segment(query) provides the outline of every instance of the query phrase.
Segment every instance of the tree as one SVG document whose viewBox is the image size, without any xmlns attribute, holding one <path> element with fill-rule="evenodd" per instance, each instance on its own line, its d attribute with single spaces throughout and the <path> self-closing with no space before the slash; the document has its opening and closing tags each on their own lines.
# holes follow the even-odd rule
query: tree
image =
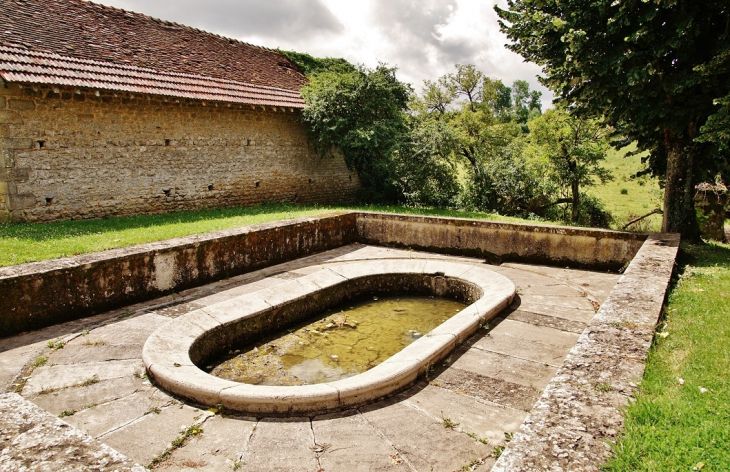
<svg viewBox="0 0 730 472">
<path fill-rule="evenodd" d="M 456 97 L 456 92 L 447 82 L 443 76 L 436 83 L 428 80 L 424 80 L 423 98 L 423 102 L 427 110 L 439 112 L 440 114 L 444 114 Z"/>
<path fill-rule="evenodd" d="M 482 100 L 480 93 L 484 77 L 482 72 L 478 71 L 474 65 L 470 64 L 465 65 L 455 64 L 456 72 L 451 74 L 444 76 L 446 86 L 458 96 L 460 95 L 466 97 L 468 104 L 472 111 L 476 111 L 476 103 Z"/>
<path fill-rule="evenodd" d="M 387 201 L 396 199 L 398 195 L 391 173 L 392 154 L 409 132 L 406 112 L 411 91 L 410 86 L 397 80 L 394 69 L 382 64 L 374 69 L 361 68 L 352 73 L 321 72 L 310 77 L 310 84 L 302 89 L 302 95 L 308 106 L 302 111 L 302 119 L 308 126 L 310 142 L 324 157 L 338 150 L 342 152 L 347 164 L 358 172 L 362 186 L 370 201 L 378 200 Z"/>
<path fill-rule="evenodd" d="M 494 7 L 501 19 L 500 26 L 512 42 L 508 47 L 525 58 L 542 66 L 545 76 L 541 79 L 563 103 L 572 105 L 572 112 L 578 117 L 605 117 L 605 121 L 629 139 L 637 141 L 639 149 L 651 151 L 648 164 L 655 173 L 665 174 L 665 185 L 663 231 L 680 232 L 685 238 L 698 239 L 699 233 L 694 207 L 694 185 L 716 167 L 719 160 L 728 159 L 718 151 L 717 135 L 709 135 L 704 143 L 697 141 L 707 123 L 720 122 L 723 100 L 730 92 L 730 3 L 726 0 L 595 0 L 590 2 L 583 0 L 508 0 L 508 10 Z"/>
<path fill-rule="evenodd" d="M 595 120 L 574 118 L 559 107 L 548 111 L 539 117 L 529 122 L 530 132 L 529 140 L 536 146 L 538 154 L 547 161 L 554 179 L 565 192 L 570 194 L 571 221 L 578 222 L 581 203 L 581 187 L 594 185 L 594 176 L 604 183 L 612 178 L 610 172 L 601 166 L 601 161 L 605 160 L 608 147 L 607 131 L 603 125 Z"/>
</svg>

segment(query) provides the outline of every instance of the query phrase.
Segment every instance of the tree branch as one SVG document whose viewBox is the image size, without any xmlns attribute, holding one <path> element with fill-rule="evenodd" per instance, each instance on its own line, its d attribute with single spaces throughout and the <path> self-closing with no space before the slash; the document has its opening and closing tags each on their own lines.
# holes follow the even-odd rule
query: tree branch
<svg viewBox="0 0 730 472">
<path fill-rule="evenodd" d="M 657 208 L 644 215 L 634 219 L 625 224 L 622 229 L 625 229 L 631 225 L 640 221 L 646 218 L 655 214 L 663 214 L 663 211 L 659 208 Z"/>
</svg>

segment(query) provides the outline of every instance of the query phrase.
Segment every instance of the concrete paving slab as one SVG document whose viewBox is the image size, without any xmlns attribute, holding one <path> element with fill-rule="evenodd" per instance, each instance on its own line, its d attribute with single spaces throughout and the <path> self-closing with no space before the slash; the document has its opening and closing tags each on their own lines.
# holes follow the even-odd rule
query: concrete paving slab
<svg viewBox="0 0 730 472">
<path fill-rule="evenodd" d="M 53 352 L 49 359 L 53 364 L 64 365 L 76 364 L 94 362 L 102 362 L 116 360 L 122 360 L 139 359 L 142 352 L 142 344 L 136 344 L 128 345 L 122 344 L 109 345 L 97 338 L 90 337 L 80 342 L 76 342 L 68 343 L 63 349 Z"/>
<path fill-rule="evenodd" d="M 206 420 L 203 426 L 203 433 L 192 438 L 185 446 L 174 451 L 169 459 L 155 467 L 155 470 L 170 472 L 193 470 L 235 470 L 234 467 L 241 461 L 249 439 L 257 423 L 256 419 L 248 418 L 226 417 L 218 415 Z"/>
<path fill-rule="evenodd" d="M 147 414 L 151 414 L 155 408 L 160 409 L 168 405 L 171 401 L 170 397 L 160 391 L 150 387 L 132 394 L 104 404 L 102 408 L 93 407 L 85 409 L 67 417 L 69 423 L 93 436 L 98 437 L 122 427 Z"/>
<path fill-rule="evenodd" d="M 542 362 L 536 362 L 494 352 L 477 349 L 463 349 L 452 355 L 451 367 L 483 376 L 502 380 L 527 387 L 531 387 L 539 391 L 547 385 L 556 371 L 555 367 L 547 366 Z"/>
<path fill-rule="evenodd" d="M 548 344 L 537 341 L 527 342 L 512 336 L 497 334 L 492 335 L 490 334 L 473 343 L 472 347 L 478 349 L 498 353 L 555 367 L 559 366 L 571 348 L 557 346 L 553 344 Z"/>
<path fill-rule="evenodd" d="M 264 418 L 259 421 L 248 443 L 247 448 L 242 457 L 239 471 L 250 472 L 270 471 L 275 472 L 308 471 L 316 472 L 320 468 L 317 458 L 315 441 L 309 418 L 274 419 L 270 418 Z"/>
<path fill-rule="evenodd" d="M 535 388 L 506 381 L 499 378 L 488 377 L 455 368 L 449 368 L 438 374 L 429 384 L 446 389 L 462 395 L 468 395 L 474 398 L 499 405 L 528 412 L 539 398 L 541 391 Z"/>
<path fill-rule="evenodd" d="M 555 306 L 555 305 L 568 308 L 574 308 L 579 310 L 583 310 L 591 312 L 595 312 L 594 306 L 588 298 L 579 296 L 562 296 L 529 294 L 529 303 L 540 304 Z M 527 298 L 527 296 L 521 296 L 521 298 Z"/>
<path fill-rule="evenodd" d="M 20 382 L 19 376 L 25 366 L 31 364 L 37 359 L 44 354 L 47 348 L 45 341 L 14 348 L 0 353 L 0 392 L 11 391 L 14 387 L 13 382 Z"/>
<path fill-rule="evenodd" d="M 143 416 L 137 420 L 99 438 L 106 444 L 116 449 L 125 451 L 129 458 L 141 464 L 146 465 L 150 463 L 152 459 L 166 450 L 174 439 L 178 438 L 180 433 L 188 427 L 201 422 L 206 418 L 203 412 L 195 408 L 180 404 L 175 404 L 161 409 L 160 415 L 152 413 Z"/>
<path fill-rule="evenodd" d="M 475 434 L 477 438 L 487 438 L 492 446 L 503 444 L 505 440 L 504 433 L 516 430 L 527 415 L 526 411 L 507 407 L 477 399 L 468 395 L 459 394 L 447 389 L 431 385 L 417 385 L 414 389 L 404 392 L 402 396 L 406 403 L 414 406 L 418 409 L 426 412 L 441 422 L 442 428 L 449 429 L 444 420 L 447 419 L 459 425 L 454 428 L 465 433 Z"/>
<path fill-rule="evenodd" d="M 501 266 L 507 269 L 514 269 L 543 276 L 545 275 L 556 280 L 561 280 L 594 296 L 602 303 L 607 297 L 613 287 L 622 275 L 614 273 L 586 271 L 575 269 L 569 269 L 547 266 L 542 266 L 518 263 L 506 263 Z"/>
<path fill-rule="evenodd" d="M 169 318 L 155 313 L 147 313 L 142 315 L 131 318 L 121 320 L 111 325 L 102 326 L 89 331 L 89 334 L 81 338 L 77 338 L 74 342 L 87 343 L 92 343 L 100 340 L 108 345 L 143 345 L 148 336 L 158 328 L 163 325 L 169 322 Z"/>
<path fill-rule="evenodd" d="M 418 471 L 446 471 L 457 470 L 473 460 L 490 456 L 491 448 L 469 437 L 464 433 L 443 427 L 443 422 L 429 414 L 400 402 L 394 400 L 390 403 L 382 403 L 360 409 L 364 418 L 378 431 L 387 438 L 406 460 Z"/>
<path fill-rule="evenodd" d="M 524 286 L 552 286 L 564 284 L 562 280 L 556 280 L 555 278 L 546 276 L 533 272 L 518 268 L 511 267 L 507 264 L 503 264 L 498 266 L 490 266 L 490 269 L 507 277 L 515 283 L 515 285 L 519 287 Z"/>
<path fill-rule="evenodd" d="M 522 297 L 518 295 L 510 306 L 510 309 L 517 310 L 550 316 L 583 323 L 589 323 L 595 315 L 595 309 L 586 310 L 563 306 L 559 304 L 549 305 L 542 303 L 534 303 L 527 297 Z"/>
<path fill-rule="evenodd" d="M 553 285 L 521 285 L 518 291 L 520 295 L 546 295 L 556 297 L 586 297 L 586 292 L 580 290 L 576 287 L 571 287 L 564 283 L 557 283 Z"/>
<path fill-rule="evenodd" d="M 356 412 L 350 412 L 346 415 L 338 414 L 315 417 L 312 423 L 315 440 L 322 450 L 319 454 L 320 467 L 326 471 L 375 472 L 405 471 L 413 470 L 393 446 Z"/>
<path fill-rule="evenodd" d="M 80 387 L 72 387 L 45 394 L 40 394 L 28 397 L 36 404 L 53 414 L 57 415 L 66 410 L 80 411 L 93 405 L 98 406 L 132 394 L 141 390 L 150 388 L 150 383 L 145 379 L 133 376 L 119 378 L 100 381 L 91 385 Z"/>
<path fill-rule="evenodd" d="M 26 383 L 23 389 L 23 395 L 34 395 L 46 390 L 60 389 L 89 382 L 134 376 L 141 376 L 144 372 L 144 365 L 141 359 L 117 360 L 102 362 L 95 362 L 79 364 L 42 366 L 36 369 Z"/>
<path fill-rule="evenodd" d="M 586 322 L 570 320 L 563 318 L 520 310 L 507 309 L 500 314 L 500 318 L 508 318 L 514 321 L 518 321 L 531 324 L 537 326 L 543 326 L 548 327 L 562 331 L 574 333 L 580 335 L 588 325 Z"/>
<path fill-rule="evenodd" d="M 550 344 L 569 349 L 577 342 L 579 335 L 575 333 L 570 333 L 552 328 L 541 326 L 536 326 L 531 324 L 509 319 L 504 319 L 489 331 L 489 336 L 503 335 L 517 338 L 524 342 L 540 342 L 546 344 Z"/>
</svg>

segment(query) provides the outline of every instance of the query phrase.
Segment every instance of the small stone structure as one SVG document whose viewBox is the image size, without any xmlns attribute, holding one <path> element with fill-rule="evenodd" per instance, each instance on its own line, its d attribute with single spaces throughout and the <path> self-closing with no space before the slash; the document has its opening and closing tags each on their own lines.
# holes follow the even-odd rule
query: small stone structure
<svg viewBox="0 0 730 472">
<path fill-rule="evenodd" d="M 190 464 L 217 470 L 300 470 L 305 463 L 308 469 L 345 470 L 358 463 L 371 470 L 389 470 L 401 463 L 411 464 L 411 470 L 454 470 L 479 463 L 478 471 L 523 471 L 566 470 L 597 471 L 610 452 L 610 443 L 622 427 L 622 410 L 636 390 L 665 295 L 679 243 L 678 234 L 651 235 L 600 230 L 369 213 L 347 212 L 188 237 L 100 253 L 0 269 L 1 334 L 30 327 L 34 320 L 46 323 L 90 315 L 90 306 L 103 311 L 105 295 L 116 305 L 171 293 L 153 301 L 42 330 L 0 339 L 0 382 L 54 414 L 76 411 L 65 420 L 140 463 L 149 463 L 190 425 L 204 423 L 205 433 L 174 453 L 166 471 Z M 199 309 L 218 314 L 222 302 L 238 309 L 244 295 L 291 294 L 293 286 L 308 284 L 319 270 L 338 271 L 375 264 L 417 264 L 430 274 L 447 261 L 484 269 L 485 258 L 495 264 L 488 269 L 506 276 L 518 289 L 512 305 L 435 369 L 432 377 L 386 400 L 345 413 L 277 419 L 220 415 L 194 404 L 181 404 L 144 378 L 143 345 L 154 331 Z M 566 268 L 572 266 L 616 269 L 628 265 L 623 275 Z M 244 274 L 193 290 L 196 276 L 207 281 Z M 0 449 L 0 462 L 13 459 L 16 450 Z M 57 436 L 47 433 L 38 444 L 56 445 Z M 47 298 L 46 311 L 57 313 L 54 321 L 34 300 Z M 507 446 L 495 465 L 492 446 Z M 523 264 L 532 260 L 551 262 L 559 267 Z M 515 433 L 512 441 L 505 445 L 505 432 Z M 579 255 L 592 254 L 593 264 Z"/>
<path fill-rule="evenodd" d="M 89 218 L 256 204 L 268 201 L 327 203 L 351 199 L 358 185 L 357 174 L 348 170 L 342 158 L 322 159 L 308 146 L 305 126 L 297 119 L 304 103 L 298 91 L 307 80 L 281 53 L 172 23 L 80 0 L 8 0 L 0 10 L 0 118 L 0 221 L 43 221 L 70 218 Z"/>
<path fill-rule="evenodd" d="M 507 261 L 536 262 L 598 270 L 617 270 L 629 263 L 646 239 L 646 234 L 579 228 L 362 212 L 342 212 L 208 233 L 90 254 L 0 268 L 0 333 L 7 335 L 87 316 L 93 313 L 178 291 L 357 242 L 484 258 L 495 264 Z"/>
</svg>

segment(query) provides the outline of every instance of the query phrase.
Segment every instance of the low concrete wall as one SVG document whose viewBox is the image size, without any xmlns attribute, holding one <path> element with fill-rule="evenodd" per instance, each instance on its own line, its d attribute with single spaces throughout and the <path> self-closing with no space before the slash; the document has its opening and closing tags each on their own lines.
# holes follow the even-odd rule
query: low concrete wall
<svg viewBox="0 0 730 472">
<path fill-rule="evenodd" d="M 679 234 L 651 234 L 565 360 L 493 468 L 491 472 L 531 472 L 554 471 L 599 472 L 612 453 L 611 445 L 623 427 L 623 409 L 633 400 L 644 373 L 645 364 L 659 318 L 679 247 Z"/>
<path fill-rule="evenodd" d="M 613 231 L 609 230 L 497 222 L 476 220 L 375 213 L 359 213 L 357 220 L 357 230 L 360 242 L 377 245 L 407 248 L 432 252 L 485 258 L 490 263 L 517 261 L 615 271 L 627 265 L 638 251 L 646 239 L 646 234 Z"/>
<path fill-rule="evenodd" d="M 163 294 L 196 286 L 356 242 L 484 258 L 490 262 L 519 261 L 615 271 L 629 263 L 646 238 L 646 234 L 628 233 L 605 230 L 494 222 L 465 219 L 415 216 L 362 212 L 342 212 L 317 217 L 305 218 L 209 233 L 85 255 L 0 268 L 0 337 L 89 316 L 97 312 L 157 297 Z"/>
<path fill-rule="evenodd" d="M 353 243 L 355 238 L 355 213 L 343 213 L 310 218 L 305 218 L 209 233 L 85 255 L 0 268 L 0 337 L 88 316 L 97 312 L 156 297 L 166 293 L 196 286 Z"/>
</svg>

